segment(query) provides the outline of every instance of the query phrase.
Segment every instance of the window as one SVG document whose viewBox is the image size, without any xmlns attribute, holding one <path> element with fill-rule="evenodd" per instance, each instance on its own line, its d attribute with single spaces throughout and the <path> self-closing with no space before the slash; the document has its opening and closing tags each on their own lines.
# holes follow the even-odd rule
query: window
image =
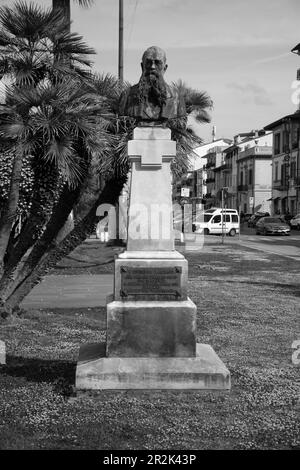
<svg viewBox="0 0 300 470">
<path fill-rule="evenodd" d="M 296 123 L 294 123 L 292 133 L 292 148 L 294 149 L 298 147 L 300 134 L 300 129 L 298 124 Z"/>
<path fill-rule="evenodd" d="M 285 186 L 286 184 L 287 186 L 288 174 L 288 165 L 285 163 L 281 165 L 281 184 Z"/>
<path fill-rule="evenodd" d="M 236 215 L 232 215 L 232 223 L 238 223 L 238 216 Z"/>
<path fill-rule="evenodd" d="M 230 222 L 230 216 L 231 215 L 228 214 L 224 215 L 226 224 L 228 222 Z"/>
<path fill-rule="evenodd" d="M 275 171 L 274 180 L 277 181 L 278 181 L 279 178 L 278 173 L 278 162 L 276 162 L 275 165 Z"/>
<path fill-rule="evenodd" d="M 290 135 L 289 131 L 285 131 L 287 130 L 283 131 L 283 151 L 286 152 L 289 150 L 290 146 L 289 142 L 290 140 Z"/>
<path fill-rule="evenodd" d="M 212 219 L 212 223 L 220 223 L 221 221 L 221 215 L 217 215 Z"/>
<path fill-rule="evenodd" d="M 253 183 L 253 170 L 251 169 L 249 169 L 249 176 L 248 174 L 249 185 L 252 185 Z"/>
<path fill-rule="evenodd" d="M 240 185 L 243 185 L 243 172 L 241 172 L 240 175 Z"/>
<path fill-rule="evenodd" d="M 275 134 L 274 139 L 274 154 L 279 154 L 280 152 L 280 133 L 276 133 L 278 134 Z"/>
<path fill-rule="evenodd" d="M 291 178 L 295 178 L 296 176 L 296 162 L 294 159 L 291 163 L 290 168 L 290 176 Z"/>
</svg>

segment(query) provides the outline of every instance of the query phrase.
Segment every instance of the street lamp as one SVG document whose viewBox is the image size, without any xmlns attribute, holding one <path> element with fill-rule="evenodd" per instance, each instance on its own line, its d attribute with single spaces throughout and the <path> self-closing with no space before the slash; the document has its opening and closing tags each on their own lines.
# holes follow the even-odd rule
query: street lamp
<svg viewBox="0 0 300 470">
<path fill-rule="evenodd" d="M 226 204 L 224 204 L 225 200 L 225 198 L 227 202 L 228 192 L 228 187 L 223 186 L 221 190 L 221 200 L 222 216 L 221 214 L 222 220 L 221 218 L 222 224 L 222 245 L 224 242 L 224 236 L 226 236 Z M 225 221 L 225 232 L 224 229 L 224 219 Z"/>
<path fill-rule="evenodd" d="M 286 138 L 286 142 L 284 146 L 284 150 L 285 154 L 284 159 L 286 167 L 285 176 L 285 180 L 287 188 L 287 193 L 286 200 L 287 198 L 286 207 L 286 213 L 289 212 L 289 202 L 288 198 L 289 194 L 289 179 L 290 159 L 290 128 L 291 128 L 289 119 L 285 119 L 283 125 L 284 123 L 284 130 Z"/>
</svg>

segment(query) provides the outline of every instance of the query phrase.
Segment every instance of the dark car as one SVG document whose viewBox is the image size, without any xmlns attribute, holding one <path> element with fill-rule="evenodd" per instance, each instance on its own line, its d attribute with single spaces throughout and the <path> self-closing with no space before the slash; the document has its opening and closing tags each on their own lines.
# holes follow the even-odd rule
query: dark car
<svg viewBox="0 0 300 470">
<path fill-rule="evenodd" d="M 298 214 L 290 220 L 289 224 L 291 227 L 292 228 L 296 228 L 294 229 L 300 230 L 300 213 Z"/>
<path fill-rule="evenodd" d="M 271 215 L 267 212 L 258 212 L 251 216 L 251 217 L 248 221 L 248 227 L 255 227 L 257 222 L 262 218 Z"/>
<path fill-rule="evenodd" d="M 243 214 L 243 217 L 241 217 L 241 222 L 248 222 L 250 218 L 251 218 L 253 214 L 251 213 L 247 213 Z"/>
<path fill-rule="evenodd" d="M 291 214 L 286 214 L 285 213 L 284 218 L 287 224 L 291 226 L 291 222 L 290 224 L 291 219 L 293 219 L 293 215 Z"/>
<path fill-rule="evenodd" d="M 277 234 L 290 235 L 290 227 L 282 218 L 278 217 L 264 217 L 257 221 L 256 226 L 256 234 L 261 234 L 265 235 L 270 234 Z"/>
</svg>

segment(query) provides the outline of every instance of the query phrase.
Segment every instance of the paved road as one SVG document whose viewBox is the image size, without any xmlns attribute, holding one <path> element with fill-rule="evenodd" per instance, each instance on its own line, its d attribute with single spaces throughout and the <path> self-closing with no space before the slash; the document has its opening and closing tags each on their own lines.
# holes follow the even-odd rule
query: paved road
<svg viewBox="0 0 300 470">
<path fill-rule="evenodd" d="M 290 236 L 264 236 L 255 234 L 255 229 L 251 229 L 243 227 L 239 239 L 239 243 L 244 246 L 256 249 L 262 251 L 279 255 L 288 258 L 292 258 L 300 261 L 300 232 L 292 229 Z"/>
<path fill-rule="evenodd" d="M 300 232 L 293 230 L 290 236 L 276 236 L 278 235 L 270 236 L 256 235 L 254 228 L 242 227 L 240 236 L 231 237 L 227 236 L 224 239 L 224 245 L 233 244 L 240 244 L 243 246 L 268 253 L 276 254 L 288 258 L 292 258 L 300 261 Z M 207 235 L 204 239 L 204 245 L 203 249 L 205 250 L 205 245 L 215 244 L 217 243 L 221 245 L 222 241 L 221 236 Z"/>
</svg>

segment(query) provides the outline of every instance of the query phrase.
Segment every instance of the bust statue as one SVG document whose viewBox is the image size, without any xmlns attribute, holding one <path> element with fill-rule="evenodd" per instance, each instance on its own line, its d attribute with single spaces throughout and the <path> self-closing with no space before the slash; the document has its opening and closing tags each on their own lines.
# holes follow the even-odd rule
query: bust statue
<svg viewBox="0 0 300 470">
<path fill-rule="evenodd" d="M 138 83 L 131 87 L 121 95 L 120 102 L 120 115 L 124 115 L 135 118 L 140 126 L 162 125 L 171 119 L 183 117 L 186 117 L 186 110 L 183 98 L 178 95 L 178 93 L 167 84 L 164 79 L 164 74 L 167 69 L 166 56 L 165 52 L 159 47 L 153 46 L 145 51 L 142 57 L 142 64 L 141 62 L 142 74 Z"/>
</svg>

